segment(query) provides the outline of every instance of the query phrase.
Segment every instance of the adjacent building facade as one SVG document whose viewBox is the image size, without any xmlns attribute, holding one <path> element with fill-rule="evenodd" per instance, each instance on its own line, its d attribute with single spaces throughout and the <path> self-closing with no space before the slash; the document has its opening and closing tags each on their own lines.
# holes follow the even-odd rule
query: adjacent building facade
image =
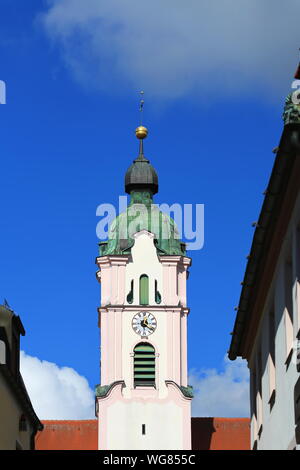
<svg viewBox="0 0 300 470">
<path fill-rule="evenodd" d="M 0 305 L 0 388 L 1 392 L 0 407 L 0 450 L 33 450 L 35 447 L 35 436 L 37 432 L 42 430 L 43 426 L 36 415 L 33 408 L 25 387 L 19 368 L 20 346 L 20 335 L 25 335 L 25 331 L 20 318 L 10 309 L 8 305 Z"/>
<path fill-rule="evenodd" d="M 285 125 L 279 146 L 275 151 L 276 157 L 259 218 L 257 222 L 243 283 L 229 354 L 229 358 L 233 360 L 239 356 L 247 360 L 250 371 L 251 421 L 251 449 L 295 449 L 300 447 L 300 372 L 298 357 L 300 334 L 300 109 L 298 91 L 287 97 L 283 116 Z"/>
</svg>

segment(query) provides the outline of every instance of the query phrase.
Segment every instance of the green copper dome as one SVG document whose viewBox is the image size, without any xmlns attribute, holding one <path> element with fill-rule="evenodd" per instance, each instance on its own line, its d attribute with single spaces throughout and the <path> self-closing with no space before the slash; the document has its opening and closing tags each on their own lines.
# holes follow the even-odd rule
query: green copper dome
<svg viewBox="0 0 300 470">
<path fill-rule="evenodd" d="M 138 158 L 134 161 L 127 171 L 125 177 L 125 190 L 130 196 L 130 203 L 126 210 L 114 219 L 109 228 L 108 239 L 107 241 L 100 242 L 100 256 L 113 255 L 129 254 L 134 242 L 134 234 L 142 230 L 146 230 L 154 234 L 154 241 L 158 255 L 185 255 L 185 243 L 181 242 L 177 228 L 173 219 L 168 215 L 159 210 L 158 206 L 153 203 L 153 195 L 158 192 L 158 177 L 155 170 L 148 160 L 144 157 L 143 150 L 143 141 L 141 140 Z"/>
<path fill-rule="evenodd" d="M 126 211 L 116 217 L 109 228 L 108 241 L 104 242 L 100 242 L 100 256 L 110 255 L 129 254 L 134 242 L 134 234 L 142 230 L 146 230 L 154 234 L 154 241 L 159 255 L 185 255 L 185 244 L 181 242 L 174 220 L 166 214 L 161 211 L 152 201 L 150 192 L 146 192 L 148 191 L 131 194 L 132 200 Z M 133 202 L 139 200 L 144 202 Z"/>
</svg>

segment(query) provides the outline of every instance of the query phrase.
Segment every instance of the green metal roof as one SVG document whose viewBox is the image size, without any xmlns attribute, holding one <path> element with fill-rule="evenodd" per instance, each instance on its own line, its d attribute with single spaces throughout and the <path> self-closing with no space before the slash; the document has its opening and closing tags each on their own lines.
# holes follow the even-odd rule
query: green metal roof
<svg viewBox="0 0 300 470">
<path fill-rule="evenodd" d="M 142 230 L 146 230 L 154 234 L 154 242 L 158 255 L 186 255 L 185 244 L 180 240 L 178 230 L 173 219 L 168 215 L 159 210 L 158 206 L 153 203 L 150 192 L 144 191 L 142 192 L 135 192 L 131 194 L 132 198 L 131 202 L 127 209 L 114 219 L 109 228 L 108 241 L 100 243 L 100 256 L 111 255 L 129 254 L 134 243 L 134 234 Z"/>
</svg>

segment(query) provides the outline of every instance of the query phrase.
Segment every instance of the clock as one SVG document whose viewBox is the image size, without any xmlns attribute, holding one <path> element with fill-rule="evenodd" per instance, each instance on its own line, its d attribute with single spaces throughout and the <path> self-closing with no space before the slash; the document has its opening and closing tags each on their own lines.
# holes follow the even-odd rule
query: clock
<svg viewBox="0 0 300 470">
<path fill-rule="evenodd" d="M 135 314 L 132 320 L 132 327 L 134 331 L 138 334 L 142 336 L 148 336 L 154 332 L 157 326 L 157 322 L 156 319 L 153 314 L 152 314 L 148 312 L 140 312 L 136 314 Z"/>
</svg>

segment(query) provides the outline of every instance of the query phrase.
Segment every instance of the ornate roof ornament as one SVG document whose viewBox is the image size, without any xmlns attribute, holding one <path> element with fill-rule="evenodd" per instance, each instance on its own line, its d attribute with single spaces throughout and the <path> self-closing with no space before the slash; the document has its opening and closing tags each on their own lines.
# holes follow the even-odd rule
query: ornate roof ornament
<svg viewBox="0 0 300 470">
<path fill-rule="evenodd" d="M 300 87 L 299 89 L 300 81 L 300 61 L 294 76 L 295 80 L 292 85 L 294 91 L 290 93 L 287 97 L 285 101 L 285 105 L 283 115 L 284 125 L 293 124 L 300 124 Z"/>
<path fill-rule="evenodd" d="M 298 89 L 288 95 L 285 101 L 285 105 L 283 115 L 282 115 L 284 122 L 285 125 L 292 124 L 300 124 L 300 90 Z"/>
</svg>

